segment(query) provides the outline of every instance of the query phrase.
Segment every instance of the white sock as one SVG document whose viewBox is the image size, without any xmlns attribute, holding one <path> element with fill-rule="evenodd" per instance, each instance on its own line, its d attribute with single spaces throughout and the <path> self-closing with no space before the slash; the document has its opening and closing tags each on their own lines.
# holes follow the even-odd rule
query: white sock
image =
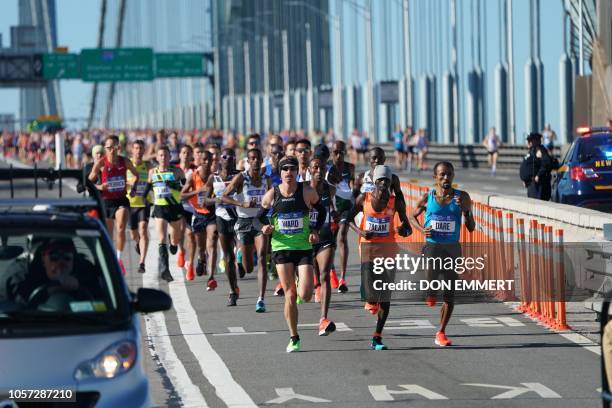
<svg viewBox="0 0 612 408">
<path fill-rule="evenodd" d="M 121 259 L 121 250 L 117 249 L 117 259 Z"/>
<path fill-rule="evenodd" d="M 264 299 L 264 298 L 260 296 L 260 298 L 259 296 L 257 302 L 263 301 Z"/>
</svg>

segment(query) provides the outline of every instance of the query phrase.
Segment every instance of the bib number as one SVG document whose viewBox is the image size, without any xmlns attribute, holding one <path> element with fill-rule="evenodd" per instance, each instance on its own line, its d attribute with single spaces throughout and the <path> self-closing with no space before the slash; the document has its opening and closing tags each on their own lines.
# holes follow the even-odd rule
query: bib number
<svg viewBox="0 0 612 408">
<path fill-rule="evenodd" d="M 170 189 L 166 185 L 163 185 L 159 186 L 155 186 L 154 189 L 155 195 L 159 198 L 166 198 L 170 197 L 171 193 Z"/>
<path fill-rule="evenodd" d="M 297 234 L 303 231 L 303 215 L 300 213 L 291 213 L 287 214 L 279 214 L 278 221 L 279 228 L 279 232 L 283 234 Z"/>
<path fill-rule="evenodd" d="M 124 190 L 125 188 L 126 183 L 124 178 L 120 176 L 116 177 L 110 177 L 107 182 L 107 185 L 108 191 L 113 193 L 116 192 L 120 192 Z"/>
<path fill-rule="evenodd" d="M 390 231 L 390 221 L 391 221 L 389 217 L 380 218 L 369 216 L 366 219 L 366 231 L 372 232 L 374 236 L 383 237 L 388 236 Z"/>
</svg>

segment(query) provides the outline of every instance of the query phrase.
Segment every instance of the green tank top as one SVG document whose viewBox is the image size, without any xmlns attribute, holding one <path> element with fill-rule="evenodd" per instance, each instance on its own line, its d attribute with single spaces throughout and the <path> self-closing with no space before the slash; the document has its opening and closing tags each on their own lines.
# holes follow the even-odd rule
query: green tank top
<svg viewBox="0 0 612 408">
<path fill-rule="evenodd" d="M 162 172 L 157 169 L 155 169 L 152 179 L 154 194 L 154 204 L 157 206 L 164 206 L 173 205 L 167 198 L 173 197 L 176 203 L 180 204 L 180 181 L 176 179 L 174 172 L 169 170 Z"/>
<path fill-rule="evenodd" d="M 139 180 L 136 184 L 135 189 L 135 194 L 132 198 L 128 189 L 127 197 L 130 202 L 130 207 L 145 207 L 147 203 L 147 197 L 144 197 L 144 192 L 146 188 L 147 184 L 148 174 L 148 170 L 146 162 L 142 162 L 140 165 L 136 166 L 137 172 L 138 170 Z M 127 183 L 130 185 L 134 185 L 135 177 L 131 172 L 127 172 Z"/>
<path fill-rule="evenodd" d="M 272 208 L 272 224 L 274 228 L 271 239 L 272 247 L 272 252 L 283 250 L 311 250 L 312 246 L 309 241 L 310 227 L 309 228 L 310 215 L 310 211 L 304 200 L 303 191 L 303 183 L 298 183 L 298 187 L 293 195 L 288 197 L 283 196 L 280 191 L 278 186 L 274 187 L 274 200 Z"/>
</svg>

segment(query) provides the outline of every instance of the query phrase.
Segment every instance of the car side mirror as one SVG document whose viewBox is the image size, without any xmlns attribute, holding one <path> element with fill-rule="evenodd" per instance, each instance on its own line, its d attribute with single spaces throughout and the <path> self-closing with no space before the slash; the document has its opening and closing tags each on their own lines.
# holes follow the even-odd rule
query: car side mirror
<svg viewBox="0 0 612 408">
<path fill-rule="evenodd" d="M 140 288 L 137 293 L 135 299 L 132 304 L 133 304 L 135 310 L 142 313 L 149 313 L 169 310 L 172 306 L 172 300 L 170 296 L 161 290 L 146 288 Z"/>
</svg>

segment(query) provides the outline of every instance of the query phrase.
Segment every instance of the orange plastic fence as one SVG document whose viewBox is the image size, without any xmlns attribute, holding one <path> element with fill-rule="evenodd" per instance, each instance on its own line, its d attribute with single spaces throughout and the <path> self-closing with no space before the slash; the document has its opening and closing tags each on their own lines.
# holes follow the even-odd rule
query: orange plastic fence
<svg viewBox="0 0 612 408">
<path fill-rule="evenodd" d="M 497 291 L 491 294 L 497 299 L 503 301 L 518 301 L 517 310 L 538 320 L 548 327 L 558 330 L 567 330 L 564 286 L 565 282 L 563 259 L 563 230 L 539 223 L 534 219 L 527 220 L 530 229 L 526 230 L 526 219 L 517 217 L 514 213 L 493 208 L 483 203 L 473 201 L 473 212 L 476 225 L 475 231 L 470 233 L 464 223 L 461 228 L 460 242 L 464 243 L 464 256 L 481 256 L 477 252 L 486 252 L 486 267 L 480 275 L 471 277 L 479 279 L 512 280 L 516 283 L 514 291 Z M 408 213 L 415 207 L 418 199 L 431 188 L 429 187 L 402 181 L 401 186 L 405 199 Z M 409 238 L 400 238 L 400 242 L 424 242 L 424 235 L 415 231 Z M 419 218 L 422 226 L 423 215 Z"/>
</svg>

